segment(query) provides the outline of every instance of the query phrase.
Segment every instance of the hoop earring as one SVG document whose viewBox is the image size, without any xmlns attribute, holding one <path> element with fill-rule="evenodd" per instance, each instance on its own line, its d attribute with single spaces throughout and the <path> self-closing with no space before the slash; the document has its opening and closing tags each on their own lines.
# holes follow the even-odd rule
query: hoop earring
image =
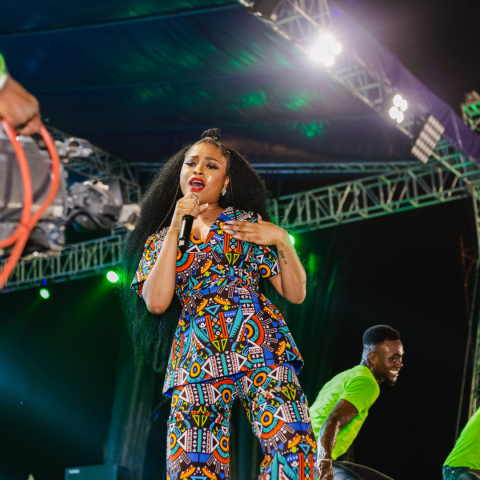
<svg viewBox="0 0 480 480">
<path fill-rule="evenodd" d="M 225 186 L 222 190 L 222 196 L 225 196 L 227 189 L 226 191 L 226 187 Z"/>
</svg>

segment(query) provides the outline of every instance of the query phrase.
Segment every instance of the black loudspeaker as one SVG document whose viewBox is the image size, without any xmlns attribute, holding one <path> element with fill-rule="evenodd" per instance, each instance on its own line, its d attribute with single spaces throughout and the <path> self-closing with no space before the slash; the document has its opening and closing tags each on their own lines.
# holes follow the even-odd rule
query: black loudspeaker
<svg viewBox="0 0 480 480">
<path fill-rule="evenodd" d="M 118 474 L 119 467 L 115 464 L 110 464 L 108 465 L 82 466 L 83 467 L 66 468 L 65 475 L 65 480 L 119 480 L 120 476 Z"/>
</svg>

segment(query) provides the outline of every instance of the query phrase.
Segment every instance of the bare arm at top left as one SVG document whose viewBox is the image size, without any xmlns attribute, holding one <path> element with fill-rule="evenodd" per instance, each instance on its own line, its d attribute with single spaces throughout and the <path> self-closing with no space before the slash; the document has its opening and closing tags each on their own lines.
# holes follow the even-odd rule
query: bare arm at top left
<svg viewBox="0 0 480 480">
<path fill-rule="evenodd" d="M 268 278 L 279 294 L 286 298 L 289 302 L 298 304 L 302 303 L 306 295 L 306 274 L 302 264 L 289 238 L 288 232 L 274 224 L 263 220 L 260 215 L 257 222 L 234 221 L 234 220 L 226 222 L 227 228 L 224 230 L 236 239 L 260 245 L 275 245 L 278 253 L 281 270 L 281 274 Z"/>
</svg>

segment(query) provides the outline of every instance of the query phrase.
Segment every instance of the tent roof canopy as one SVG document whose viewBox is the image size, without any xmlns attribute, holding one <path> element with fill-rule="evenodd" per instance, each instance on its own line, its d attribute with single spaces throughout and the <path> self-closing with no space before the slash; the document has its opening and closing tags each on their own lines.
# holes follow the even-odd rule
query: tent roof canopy
<svg viewBox="0 0 480 480">
<path fill-rule="evenodd" d="M 195 141 L 206 128 L 221 127 L 225 141 L 245 154 L 251 162 L 325 162 L 372 161 L 385 162 L 409 159 L 410 140 L 369 108 L 356 99 L 320 67 L 312 65 L 295 47 L 260 22 L 236 2 L 221 0 L 174 0 L 167 2 L 120 0 L 100 3 L 89 0 L 77 4 L 27 0 L 20 5 L 12 2 L 2 7 L 0 22 L 0 49 L 13 76 L 38 97 L 44 118 L 51 124 L 76 136 L 83 137 L 107 151 L 130 162 L 158 162 L 164 160 L 184 144 Z"/>
</svg>

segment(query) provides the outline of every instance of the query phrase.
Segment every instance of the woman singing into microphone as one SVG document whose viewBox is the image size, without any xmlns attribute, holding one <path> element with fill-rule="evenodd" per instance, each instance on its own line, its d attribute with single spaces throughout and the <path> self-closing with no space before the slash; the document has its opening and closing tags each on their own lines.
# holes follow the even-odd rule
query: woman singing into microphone
<svg viewBox="0 0 480 480">
<path fill-rule="evenodd" d="M 266 280 L 282 296 L 292 303 L 302 303 L 306 292 L 306 275 L 286 231 L 269 221 L 264 184 L 256 172 L 242 156 L 222 143 L 218 128 L 205 131 L 200 141 L 183 149 L 172 157 L 152 182 L 142 205 L 142 220 L 127 241 L 125 254 L 136 264 L 143 253 L 131 286 L 143 300 L 137 298 L 131 327 L 137 352 L 143 349 L 158 371 L 166 370 L 163 394 L 172 398 L 168 423 L 167 472 L 169 480 L 182 480 L 189 477 L 224 480 L 229 478 L 230 413 L 235 399 L 240 399 L 264 453 L 260 475 L 261 479 L 314 479 L 315 442 L 306 399 L 297 378 L 303 361 L 282 315 L 264 294 Z M 191 236 L 184 254 L 178 250 L 178 238 L 182 220 L 187 214 L 194 217 Z M 168 332 L 172 325 L 176 326 L 172 344 Z"/>
</svg>

